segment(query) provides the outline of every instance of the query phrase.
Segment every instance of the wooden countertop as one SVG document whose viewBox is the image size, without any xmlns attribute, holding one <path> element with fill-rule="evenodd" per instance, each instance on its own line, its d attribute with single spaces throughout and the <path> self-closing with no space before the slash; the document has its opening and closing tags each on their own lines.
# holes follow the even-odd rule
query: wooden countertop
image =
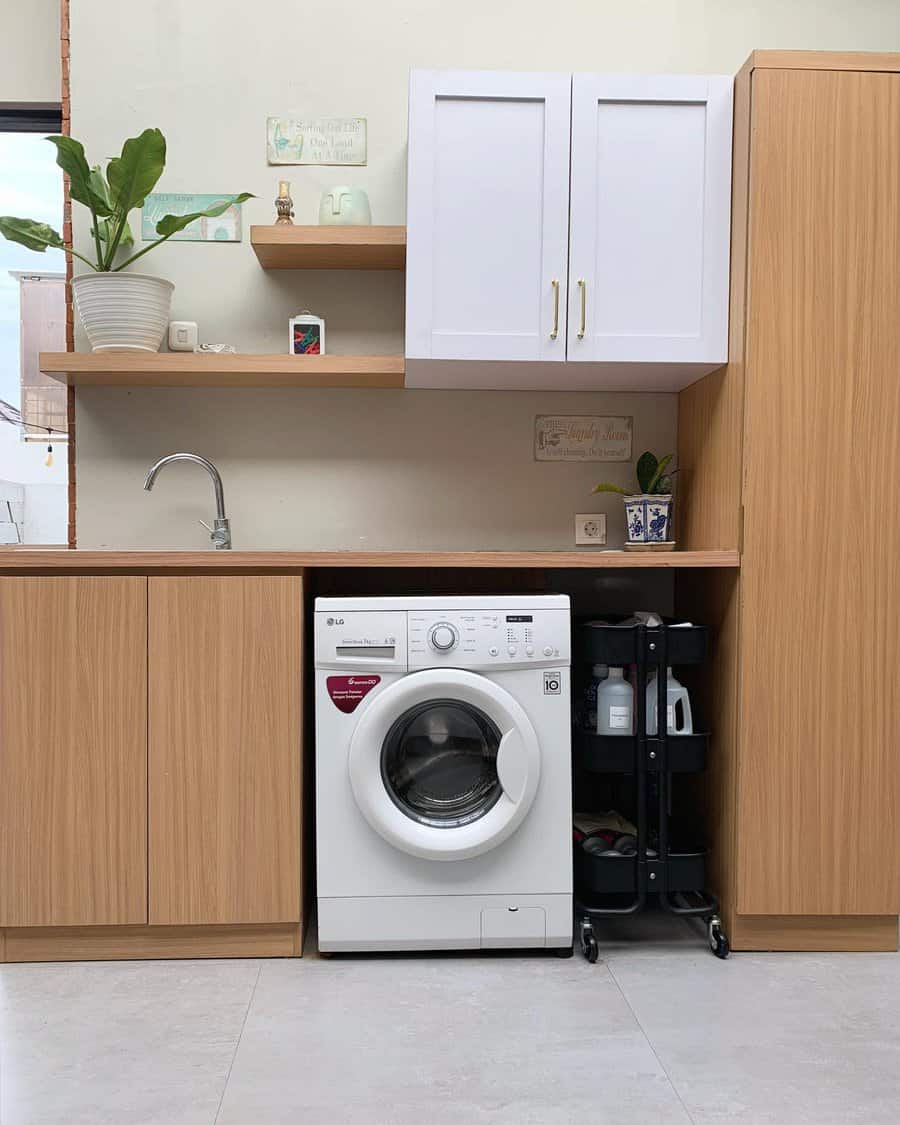
<svg viewBox="0 0 900 1125">
<path fill-rule="evenodd" d="M 439 552 L 273 551 L 81 550 L 26 548 L 0 549 L 0 573 L 91 571 L 153 571 L 260 572 L 342 567 L 377 568 L 525 568 L 529 569 L 738 568 L 740 563 L 737 551 L 626 552 L 621 550 L 545 551 L 447 551 Z"/>
</svg>

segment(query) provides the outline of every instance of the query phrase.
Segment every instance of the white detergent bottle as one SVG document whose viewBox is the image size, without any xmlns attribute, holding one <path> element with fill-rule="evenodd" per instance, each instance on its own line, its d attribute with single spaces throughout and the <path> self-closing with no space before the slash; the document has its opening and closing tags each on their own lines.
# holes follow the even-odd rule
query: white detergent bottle
<svg viewBox="0 0 900 1125">
<path fill-rule="evenodd" d="M 666 687 L 667 733 L 672 735 L 693 733 L 689 694 L 686 688 L 675 678 L 671 667 L 667 667 Z M 657 673 L 654 672 L 648 681 L 646 692 L 646 726 L 648 736 L 656 736 L 658 727 L 658 694 Z M 677 705 L 681 701 L 681 722 L 679 726 Z"/>
<path fill-rule="evenodd" d="M 599 684 L 597 690 L 597 733 L 603 735 L 631 736 L 633 731 L 634 689 L 624 678 L 624 669 L 620 667 L 610 667 L 608 678 Z"/>
</svg>

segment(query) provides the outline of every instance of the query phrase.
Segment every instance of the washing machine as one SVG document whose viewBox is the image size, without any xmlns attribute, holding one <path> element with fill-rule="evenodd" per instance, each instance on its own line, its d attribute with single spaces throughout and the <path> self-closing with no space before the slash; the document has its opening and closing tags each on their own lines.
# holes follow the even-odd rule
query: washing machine
<svg viewBox="0 0 900 1125">
<path fill-rule="evenodd" d="M 567 596 L 320 598 L 315 603 L 316 812 L 319 947 L 323 952 L 572 946 L 572 909 L 570 675 L 570 605 Z"/>
</svg>

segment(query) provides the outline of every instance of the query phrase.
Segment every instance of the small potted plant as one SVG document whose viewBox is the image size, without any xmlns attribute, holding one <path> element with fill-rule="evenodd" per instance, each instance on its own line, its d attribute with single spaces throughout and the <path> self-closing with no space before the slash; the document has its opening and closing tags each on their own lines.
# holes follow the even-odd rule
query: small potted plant
<svg viewBox="0 0 900 1125">
<path fill-rule="evenodd" d="M 624 496 L 625 513 L 628 541 L 626 546 L 635 549 L 672 549 L 675 543 L 670 538 L 672 503 L 672 479 L 676 471 L 668 469 L 675 455 L 670 453 L 659 459 L 647 450 L 639 458 L 636 465 L 636 474 L 640 492 L 636 494 L 618 485 L 605 482 L 595 486 L 593 493 L 614 492 Z"/>
<path fill-rule="evenodd" d="M 168 323 L 173 283 L 148 275 L 120 272 L 196 219 L 221 215 L 230 207 L 252 197 L 248 192 L 225 198 L 205 210 L 185 215 L 166 214 L 156 225 L 157 238 L 136 253 L 128 218 L 131 211 L 142 206 L 148 194 L 154 189 L 165 167 L 166 141 L 159 129 L 149 129 L 125 141 L 120 155 L 109 160 L 105 175 L 99 165 L 89 166 L 81 142 L 63 135 L 46 138 L 57 148 L 57 163 L 68 176 L 70 198 L 90 210 L 94 261 L 65 244 L 59 233 L 47 224 L 15 217 L 0 217 L 0 232 L 8 239 L 41 253 L 49 247 L 67 249 L 93 271 L 73 278 L 73 298 L 93 350 L 118 349 L 158 351 Z"/>
</svg>

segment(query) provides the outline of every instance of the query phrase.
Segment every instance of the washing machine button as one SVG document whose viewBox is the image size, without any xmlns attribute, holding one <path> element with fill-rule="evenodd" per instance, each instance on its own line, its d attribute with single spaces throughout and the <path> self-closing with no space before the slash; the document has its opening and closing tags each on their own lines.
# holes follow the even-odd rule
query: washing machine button
<svg viewBox="0 0 900 1125">
<path fill-rule="evenodd" d="M 535 651 L 533 646 L 527 644 L 525 651 L 527 656 L 531 657 L 534 656 Z"/>
<path fill-rule="evenodd" d="M 491 646 L 489 650 L 490 656 L 495 657 L 499 655 L 499 649 L 495 646 Z"/>
<path fill-rule="evenodd" d="M 543 655 L 547 657 L 551 657 L 554 651 L 552 647 L 548 645 L 543 648 Z"/>
<path fill-rule="evenodd" d="M 507 651 L 510 657 L 517 655 L 517 647 L 514 645 L 509 645 Z"/>
</svg>

